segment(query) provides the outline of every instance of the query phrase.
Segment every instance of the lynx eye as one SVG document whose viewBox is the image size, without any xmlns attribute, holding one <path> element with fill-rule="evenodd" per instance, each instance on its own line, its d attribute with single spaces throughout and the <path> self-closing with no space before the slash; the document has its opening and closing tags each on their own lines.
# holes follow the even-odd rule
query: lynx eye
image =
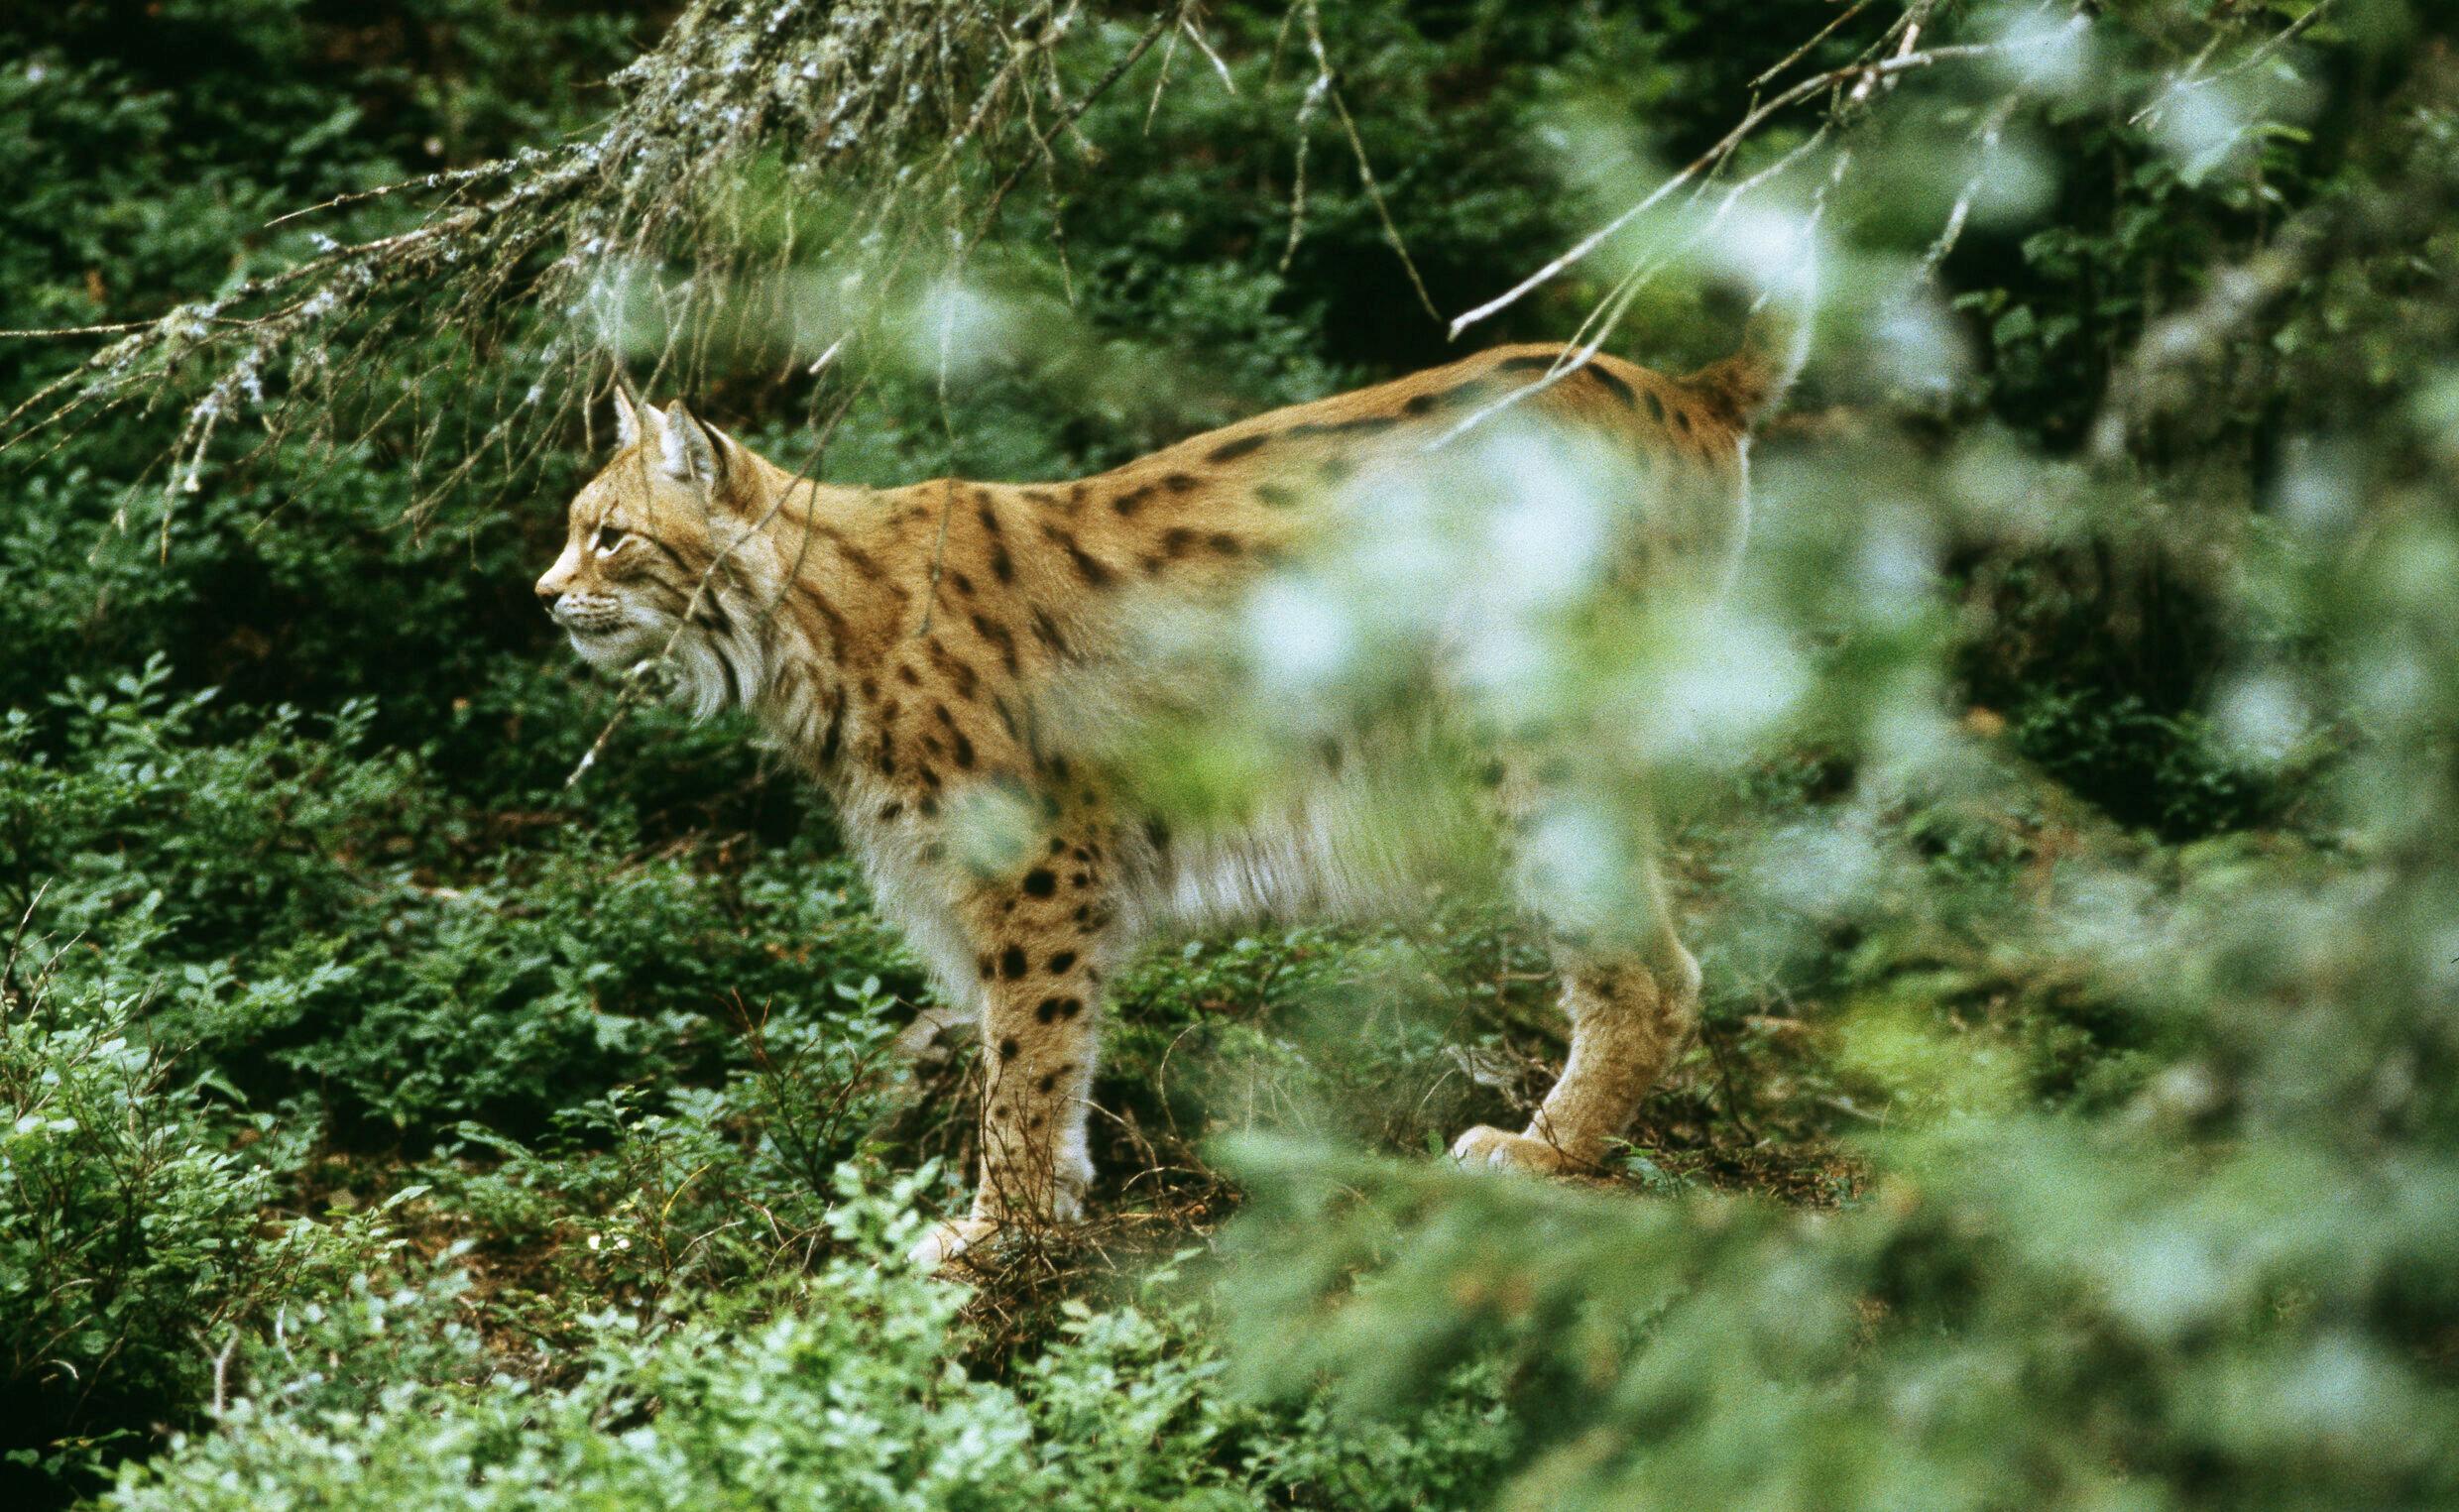
<svg viewBox="0 0 2459 1512">
<path fill-rule="evenodd" d="M 594 549 L 601 555 L 610 554 L 626 537 L 628 532 L 618 527 L 610 525 L 603 525 L 596 531 L 593 541 Z"/>
</svg>

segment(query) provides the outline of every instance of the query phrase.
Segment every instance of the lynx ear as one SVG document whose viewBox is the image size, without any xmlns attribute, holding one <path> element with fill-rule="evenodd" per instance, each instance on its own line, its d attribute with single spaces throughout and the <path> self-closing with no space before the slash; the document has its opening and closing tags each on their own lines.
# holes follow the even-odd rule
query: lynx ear
<svg viewBox="0 0 2459 1512">
<path fill-rule="evenodd" d="M 668 406 L 661 419 L 650 421 L 659 438 L 661 468 L 671 479 L 700 486 L 713 498 L 724 494 L 728 478 L 728 454 L 732 444 L 692 415 L 679 400 Z M 650 406 L 649 414 L 654 417 L 658 412 Z"/>
<path fill-rule="evenodd" d="M 618 450 L 626 450 L 638 443 L 643 433 L 643 420 L 627 387 L 619 381 L 614 392 L 614 407 L 617 430 Z"/>
</svg>

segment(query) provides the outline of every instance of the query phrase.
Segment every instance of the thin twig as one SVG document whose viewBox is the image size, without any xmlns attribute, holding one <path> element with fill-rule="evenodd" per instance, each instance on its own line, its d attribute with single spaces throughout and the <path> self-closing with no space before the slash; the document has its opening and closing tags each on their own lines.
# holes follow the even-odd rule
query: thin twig
<svg viewBox="0 0 2459 1512">
<path fill-rule="evenodd" d="M 1413 289 L 1428 315 L 1440 323 L 1442 317 L 1421 277 L 1392 216 L 1380 186 L 1375 177 L 1359 134 L 1339 87 L 1321 32 L 1318 0 L 1305 0 L 1309 47 L 1319 65 L 1320 75 L 1349 144 L 1365 190 L 1376 212 L 1389 246 L 1399 259 Z"/>
<path fill-rule="evenodd" d="M 2244 58 L 2213 74 L 2197 76 L 2199 68 L 2218 47 L 2225 33 L 2216 33 L 2171 85 L 2130 117 L 2127 124 L 2132 127 L 2157 118 L 2170 103 L 2190 93 L 2252 70 L 2309 29 L 2331 10 L 2337 0 L 2317 0 L 2313 7 L 2251 51 Z"/>
<path fill-rule="evenodd" d="M 1809 77 L 1750 110 L 1723 138 L 1622 212 L 1499 295 L 1453 319 L 1449 333 L 1456 338 L 1463 330 L 1497 313 L 1590 255 L 1619 231 L 1721 159 L 1774 114 L 1843 81 L 1890 77 L 1944 61 L 2003 55 L 2007 44 L 1989 43 L 1944 47 L 1893 57 L 1878 62 L 1852 64 Z"/>
</svg>

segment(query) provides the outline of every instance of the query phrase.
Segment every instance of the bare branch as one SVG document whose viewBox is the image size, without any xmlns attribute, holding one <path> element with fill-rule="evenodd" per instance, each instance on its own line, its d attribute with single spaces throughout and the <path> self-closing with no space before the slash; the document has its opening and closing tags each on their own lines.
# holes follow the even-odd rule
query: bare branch
<svg viewBox="0 0 2459 1512">
<path fill-rule="evenodd" d="M 1497 313 L 1586 258 L 1625 227 L 1720 163 L 1773 116 L 1836 85 L 1886 79 L 1942 62 L 2002 55 L 2008 50 L 2003 43 L 1962 44 L 1900 54 L 1878 61 L 1858 62 L 1806 77 L 1773 97 L 1752 107 L 1724 137 L 1643 197 L 1499 295 L 1452 320 L 1449 333 L 1456 338 L 1464 329 Z M 1889 36 L 1912 35 L 1910 27 Z"/>
</svg>

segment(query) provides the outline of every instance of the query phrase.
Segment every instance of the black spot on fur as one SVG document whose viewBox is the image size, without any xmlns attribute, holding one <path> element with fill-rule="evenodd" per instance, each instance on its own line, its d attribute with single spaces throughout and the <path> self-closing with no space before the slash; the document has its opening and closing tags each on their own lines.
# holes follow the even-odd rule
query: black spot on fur
<svg viewBox="0 0 2459 1512">
<path fill-rule="evenodd" d="M 1693 430 L 1693 418 L 1687 409 L 1675 408 L 1672 415 L 1675 427 L 1680 432 L 1687 435 Z"/>
<path fill-rule="evenodd" d="M 1198 485 L 1200 480 L 1193 475 L 1182 472 L 1174 472 L 1165 476 L 1162 480 L 1163 487 L 1173 493 L 1183 493 L 1193 491 Z"/>
<path fill-rule="evenodd" d="M 960 768 L 971 769 L 976 763 L 976 753 L 972 742 L 961 730 L 953 735 L 953 756 L 956 763 Z"/>
<path fill-rule="evenodd" d="M 1062 1004 L 1074 1001 L 1056 996 L 1043 998 L 1036 1006 L 1035 1013 L 1036 1020 L 1046 1025 L 1053 1022 L 1066 1010 Z"/>
<path fill-rule="evenodd" d="M 897 801 L 889 801 L 880 807 L 878 817 L 882 822 L 891 822 L 901 814 L 903 805 Z"/>
<path fill-rule="evenodd" d="M 1298 491 L 1287 486 L 1275 484 L 1261 484 L 1254 489 L 1255 499 L 1269 507 L 1279 509 L 1291 507 L 1299 503 L 1301 497 Z"/>
<path fill-rule="evenodd" d="M 1581 370 L 1607 390 L 1616 400 L 1626 407 L 1633 406 L 1636 402 L 1635 392 L 1627 382 L 1598 363 L 1592 361 Z"/>
<path fill-rule="evenodd" d="M 976 632 L 999 650 L 1004 667 L 1011 676 L 1020 672 L 1012 636 L 1004 627 L 978 612 L 970 618 Z"/>
<path fill-rule="evenodd" d="M 1355 464 L 1352 460 L 1345 457 L 1331 457 L 1319 464 L 1318 476 L 1326 486 L 1337 486 L 1354 474 Z"/>
<path fill-rule="evenodd" d="M 935 635 L 926 640 L 926 650 L 934 666 L 955 681 L 959 695 L 969 699 L 975 698 L 978 687 L 978 676 L 970 666 L 952 656 Z M 943 723 L 954 724 L 942 706 L 938 712 Z"/>
<path fill-rule="evenodd" d="M 823 766 L 833 764 L 839 753 L 843 729 L 844 701 L 841 696 L 833 704 L 821 745 L 820 761 Z"/>
<path fill-rule="evenodd" d="M 822 619 L 831 635 L 841 641 L 845 639 L 847 628 L 843 615 L 824 594 L 810 584 L 798 581 L 793 585 L 794 589 Z"/>
<path fill-rule="evenodd" d="M 1025 953 L 1019 945 L 1010 944 L 1004 948 L 999 957 L 999 968 L 1001 976 L 1011 981 L 1021 979 L 1029 968 Z"/>
<path fill-rule="evenodd" d="M 1225 463 L 1249 454 L 1268 444 L 1271 439 L 1270 433 L 1266 432 L 1230 440 L 1216 447 L 1207 454 L 1207 461 L 1214 463 Z"/>
<path fill-rule="evenodd" d="M 1111 506 L 1121 518 L 1131 516 L 1140 508 L 1143 501 L 1152 491 L 1149 485 L 1132 488 L 1113 497 Z"/>
<path fill-rule="evenodd" d="M 1370 415 L 1330 422 L 1310 422 L 1291 427 L 1289 433 L 1293 435 L 1346 435 L 1374 433 L 1390 428 L 1400 423 L 1400 417 L 1393 415 Z"/>
<path fill-rule="evenodd" d="M 1017 1039 L 1011 1036 L 1001 1038 L 998 1047 L 998 1053 L 1002 1059 L 1011 1058 L 1017 1054 L 1020 1047 Z"/>
<path fill-rule="evenodd" d="M 1054 655 L 1065 658 L 1072 654 L 1071 647 L 1046 610 L 1036 605 L 1031 611 L 1031 625 L 1036 638 L 1050 649 Z"/>
<path fill-rule="evenodd" d="M 1021 884 L 1027 895 L 1038 897 L 1049 897 L 1056 891 L 1056 879 L 1054 873 L 1047 869 L 1037 868 L 1026 873 Z"/>
<path fill-rule="evenodd" d="M 1057 1080 L 1056 1073 L 1045 1073 L 1038 1081 L 1036 1085 L 1038 1092 L 1045 1094 L 1052 1092 L 1055 1088 Z"/>
<path fill-rule="evenodd" d="M 854 545 L 839 532 L 826 526 L 819 526 L 819 533 L 859 576 L 871 581 L 879 581 L 883 575 L 878 563 L 869 553 Z"/>
<path fill-rule="evenodd" d="M 951 581 L 960 594 L 970 596 L 976 592 L 972 579 L 965 573 L 958 571 L 951 574 Z"/>
<path fill-rule="evenodd" d="M 1659 396 L 1652 391 L 1644 393 L 1642 397 L 1646 407 L 1652 420 L 1662 425 L 1666 419 L 1666 409 Z"/>
<path fill-rule="evenodd" d="M 1077 573 L 1090 587 L 1099 588 L 1108 585 L 1112 577 L 1112 568 L 1086 551 L 1072 534 L 1055 526 L 1045 524 L 1043 534 L 1065 552 Z"/>
<path fill-rule="evenodd" d="M 1075 951 L 1061 951 L 1050 957 L 1047 966 L 1048 973 L 1053 976 L 1062 976 L 1075 965 L 1078 957 Z"/>
<path fill-rule="evenodd" d="M 994 574 L 1001 584 L 1012 583 L 1014 575 L 1013 563 L 1003 543 L 994 542 L 990 555 L 990 564 Z"/>
</svg>

